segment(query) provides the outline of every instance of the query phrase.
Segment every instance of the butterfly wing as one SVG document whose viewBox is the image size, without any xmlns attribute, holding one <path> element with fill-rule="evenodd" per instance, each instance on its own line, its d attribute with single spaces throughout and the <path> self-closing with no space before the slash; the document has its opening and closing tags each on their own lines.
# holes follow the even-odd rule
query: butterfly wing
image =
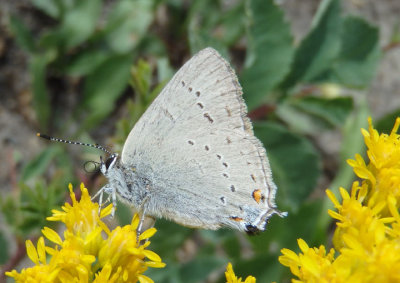
<svg viewBox="0 0 400 283">
<path fill-rule="evenodd" d="M 145 212 L 156 216 L 163 216 L 186 226 L 216 229 L 223 226 L 227 226 L 251 232 L 265 229 L 266 220 L 274 213 L 278 213 L 274 201 L 276 189 L 264 147 L 254 135 L 251 123 L 247 116 L 247 108 L 242 98 L 242 91 L 235 73 L 228 63 L 213 48 L 206 48 L 195 55 L 179 70 L 139 120 L 130 133 L 123 148 L 122 161 L 123 165 L 135 167 L 138 174 L 147 178 L 151 183 L 149 190 L 151 195 Z"/>
</svg>

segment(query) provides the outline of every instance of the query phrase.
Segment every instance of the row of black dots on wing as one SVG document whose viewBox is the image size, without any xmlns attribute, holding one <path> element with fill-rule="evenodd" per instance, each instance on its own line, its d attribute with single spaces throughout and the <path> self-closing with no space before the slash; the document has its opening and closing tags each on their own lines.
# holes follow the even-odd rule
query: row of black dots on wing
<svg viewBox="0 0 400 283">
<path fill-rule="evenodd" d="M 190 94 L 194 94 L 197 100 L 201 95 L 201 92 L 198 90 L 194 90 L 191 86 L 187 86 L 185 82 L 183 81 L 181 81 L 181 86 L 187 89 L 187 90 Z M 210 124 L 214 123 L 214 119 L 213 118 L 209 113 L 204 111 L 203 116 Z M 201 110 L 204 110 L 204 104 L 199 101 L 197 101 L 196 104 Z"/>
<path fill-rule="evenodd" d="M 194 91 L 192 87 L 190 86 L 186 86 L 186 84 L 184 81 L 181 81 L 181 86 L 185 88 L 186 87 L 189 93 L 194 93 L 197 98 L 201 97 L 201 92 L 199 91 Z M 204 112 L 203 115 L 211 124 L 215 121 L 214 120 L 211 115 L 207 112 Z M 195 104 L 202 110 L 204 109 L 204 106 L 200 101 Z M 231 185 L 229 188 L 231 192 L 235 192 L 236 190 L 235 186 Z M 223 161 L 222 164 L 224 168 L 228 168 L 228 166 L 229 166 L 227 162 Z M 226 109 L 228 116 L 231 116 L 231 111 L 230 109 L 226 107 Z M 188 144 L 193 146 L 195 144 L 193 140 L 188 140 Z M 204 146 L 205 151 L 210 151 L 210 147 L 207 145 Z M 220 154 L 216 154 L 217 159 L 221 161 L 222 157 Z M 229 175 L 226 173 L 222 173 L 222 177 L 229 178 Z M 226 140 L 228 144 L 232 143 L 228 136 Z M 222 202 L 225 203 L 225 201 Z"/>
<path fill-rule="evenodd" d="M 224 161 L 222 155 L 218 154 L 215 155 L 215 156 L 217 160 L 222 161 L 222 164 L 224 168 L 228 168 L 229 167 L 228 163 Z M 229 188 L 229 189 L 231 192 L 235 192 L 236 191 L 236 187 L 234 185 L 230 185 Z M 209 145 L 204 145 L 204 150 L 207 152 L 209 152 L 211 149 Z M 192 146 L 196 145 L 195 144 L 195 141 L 193 140 L 188 140 L 187 143 Z M 229 179 L 229 175 L 225 172 L 223 172 L 222 175 L 225 178 Z"/>
</svg>

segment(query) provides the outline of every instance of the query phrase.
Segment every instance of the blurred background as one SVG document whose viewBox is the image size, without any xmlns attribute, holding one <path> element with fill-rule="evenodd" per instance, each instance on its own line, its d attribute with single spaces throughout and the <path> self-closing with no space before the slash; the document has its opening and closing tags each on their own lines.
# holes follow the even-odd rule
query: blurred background
<svg viewBox="0 0 400 283">
<path fill-rule="evenodd" d="M 119 153 L 131 128 L 176 70 L 197 51 L 208 46 L 214 47 L 230 62 L 238 74 L 256 133 L 266 147 L 275 180 L 278 186 L 277 201 L 279 209 L 290 212 L 286 219 L 272 218 L 266 233 L 251 237 L 231 230 L 209 231 L 189 229 L 161 219 L 156 222 L 157 231 L 150 248 L 161 256 L 167 267 L 159 270 L 149 270 L 146 274 L 156 282 L 224 282 L 223 273 L 228 262 L 232 262 L 236 274 L 243 277 L 252 274 L 260 282 L 288 282 L 291 275 L 277 260 L 283 247 L 298 251 L 296 239 L 303 238 L 311 247 L 329 243 L 333 225 L 326 211 L 332 206 L 325 196 L 325 189 L 330 187 L 336 195 L 340 186 L 349 189 L 355 176 L 345 160 L 365 151 L 360 128 L 367 128 L 367 117 L 371 116 L 378 131 L 389 132 L 400 112 L 400 2 L 396 0 L 325 0 L 282 1 L 262 0 L 231 1 L 225 0 L 116 0 L 112 1 L 92 0 L 18 0 L 0 2 L 0 155 L 0 267 L 5 270 L 27 266 L 24 247 L 26 239 L 36 240 L 43 226 L 55 227 L 44 219 L 68 199 L 67 183 L 72 183 L 76 189 L 82 181 L 94 194 L 106 181 L 97 172 L 87 173 L 84 167 L 85 161 L 98 161 L 101 152 L 87 148 L 47 142 L 36 137 L 36 131 L 62 138 L 106 145 Z M 129 223 L 132 215 L 131 209 L 120 205 L 112 225 Z"/>
</svg>

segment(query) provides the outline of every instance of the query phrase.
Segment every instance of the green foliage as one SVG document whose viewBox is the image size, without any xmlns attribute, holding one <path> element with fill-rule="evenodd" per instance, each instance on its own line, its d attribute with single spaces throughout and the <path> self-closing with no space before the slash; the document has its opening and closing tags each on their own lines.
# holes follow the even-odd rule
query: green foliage
<svg viewBox="0 0 400 283">
<path fill-rule="evenodd" d="M 290 132 L 279 124 L 267 122 L 259 122 L 254 124 L 254 129 L 257 136 L 263 143 L 267 150 L 268 156 L 273 173 L 274 179 L 280 186 L 279 195 L 282 204 L 294 211 L 296 211 L 315 188 L 317 179 L 320 174 L 319 165 L 320 162 L 319 157 L 315 149 L 307 139 L 303 137 Z M 290 156 L 291 158 L 282 159 L 282 156 Z"/>
<path fill-rule="evenodd" d="M 114 139 L 115 144 L 117 149 L 122 150 L 123 144 L 132 128 L 155 98 L 160 92 L 166 81 L 161 79 L 158 85 L 153 88 L 151 87 L 152 77 L 152 70 L 149 64 L 143 60 L 139 60 L 138 63 L 131 68 L 131 79 L 130 83 L 136 94 L 134 100 L 128 100 L 126 106 L 128 110 L 128 117 L 120 119 L 116 125 L 116 133 Z M 170 75 L 169 66 L 164 66 L 163 71 Z M 162 70 L 159 68 L 160 77 L 161 78 L 166 74 L 162 74 Z M 171 76 L 167 74 L 168 78 Z"/>
<path fill-rule="evenodd" d="M 270 0 L 250 0 L 246 1 L 247 5 L 246 11 L 248 16 L 247 20 L 248 24 L 247 35 L 249 42 L 249 46 L 247 50 L 245 67 L 241 75 L 242 86 L 243 86 L 245 99 L 250 110 L 255 108 L 265 101 L 271 101 L 270 95 L 271 90 L 277 86 L 285 77 L 289 71 L 293 56 L 294 50 L 289 26 L 284 20 L 283 11 Z"/>
<path fill-rule="evenodd" d="M 207 46 L 210 46 L 218 50 L 225 58 L 229 58 L 228 46 L 229 46 L 236 42 L 243 34 L 245 27 L 245 15 L 243 12 L 243 1 L 238 1 L 238 3 L 231 6 L 229 10 L 224 9 L 222 1 L 205 0 L 196 0 L 190 9 L 188 19 L 188 38 L 191 52 L 193 54 Z"/>
<path fill-rule="evenodd" d="M 88 115 L 83 125 L 83 129 L 91 128 L 106 117 L 114 108 L 114 103 L 126 87 L 126 85 L 129 80 L 129 72 L 132 56 L 128 54 L 126 55 L 118 55 L 108 58 L 104 61 L 90 74 L 86 78 L 85 86 L 83 96 L 83 105 L 88 113 Z"/>
<path fill-rule="evenodd" d="M 315 119 L 320 119 L 326 121 L 330 125 L 338 127 L 342 125 L 346 120 L 349 115 L 353 109 L 353 100 L 349 97 L 339 97 L 330 99 L 321 97 L 309 96 L 302 99 L 295 98 L 290 100 L 290 105 L 306 113 L 315 117 Z"/>
<path fill-rule="evenodd" d="M 51 146 L 50 147 L 46 149 L 39 154 L 24 167 L 21 173 L 20 177 L 22 181 L 26 181 L 32 178 L 33 177 L 37 177 L 44 174 L 48 167 L 52 159 L 54 159 L 57 154 L 60 154 L 60 147 Z"/>
<path fill-rule="evenodd" d="M 339 0 L 324 0 L 320 5 L 316 15 L 313 20 L 312 24 L 312 28 L 306 37 L 302 41 L 296 51 L 294 56 L 294 60 L 290 72 L 282 86 L 285 90 L 290 89 L 300 82 L 309 82 L 316 78 L 327 69 L 331 66 L 340 47 L 340 36 L 341 26 L 340 7 Z"/>
<path fill-rule="evenodd" d="M 62 205 L 64 196 L 66 192 L 64 185 L 58 183 L 56 178 L 51 184 L 46 184 L 43 182 L 38 182 L 32 187 L 22 183 L 19 186 L 19 194 L 15 196 L 10 195 L 0 200 L 0 208 L 6 222 L 11 227 L 13 232 L 18 238 L 23 239 L 28 235 L 33 234 L 37 235 L 40 229 L 47 225 L 49 227 L 54 226 L 46 220 L 46 217 L 51 216 L 51 209 L 60 209 L 60 205 Z"/>
<path fill-rule="evenodd" d="M 114 104 L 123 92 L 129 80 L 129 67 L 133 63 L 134 55 L 138 47 L 145 37 L 154 15 L 154 1 L 136 0 L 137 1 L 124 0 L 116 1 L 105 19 L 101 18 L 101 11 L 103 7 L 103 2 L 99 0 L 80 1 L 76 0 L 69 1 L 65 0 L 55 2 L 47 0 L 32 1 L 36 7 L 56 21 L 57 25 L 45 31 L 34 37 L 20 19 L 12 16 L 10 25 L 19 43 L 31 56 L 31 68 L 33 91 L 33 101 L 40 126 L 45 130 L 50 126 L 50 115 L 57 115 L 51 111 L 50 94 L 46 83 L 49 76 L 56 74 L 60 76 L 85 76 L 83 99 L 76 109 L 76 113 L 84 112 L 86 122 L 81 125 L 86 130 L 99 124 L 113 110 Z M 83 115 L 73 115 L 81 120 Z M 100 23 L 104 20 L 105 24 Z"/>
<path fill-rule="evenodd" d="M 362 88 L 368 85 L 375 73 L 375 67 L 380 57 L 380 49 L 378 39 L 379 36 L 377 28 L 372 26 L 364 20 L 359 18 L 348 16 L 343 21 L 340 41 L 341 43 L 341 47 L 334 64 L 332 64 L 327 72 L 327 76 L 330 81 L 335 81 L 341 84 L 349 86 Z"/>
<path fill-rule="evenodd" d="M 35 34 L 16 15 L 10 18 L 10 27 L 19 46 L 30 55 L 29 68 L 32 81 L 33 103 L 36 116 L 42 130 L 52 129 L 63 136 L 72 130 L 77 134 L 102 132 L 102 125 L 111 123 L 116 127 L 111 139 L 116 151 L 120 151 L 130 130 L 173 74 L 171 65 L 178 66 L 193 53 L 207 46 L 215 47 L 223 56 L 231 61 L 238 73 L 251 116 L 260 119 L 254 123 L 255 133 L 266 147 L 274 177 L 279 189 L 277 193 L 278 207 L 290 213 L 287 218 L 272 217 L 267 232 L 251 237 L 229 231 L 195 231 L 164 220 L 156 221 L 157 232 L 150 245 L 167 263 L 166 269 L 152 270 L 148 274 L 156 282 L 195 282 L 207 279 L 211 273 L 221 275 L 227 261 L 232 261 L 236 273 L 243 277 L 249 274 L 256 276 L 259 282 L 285 280 L 287 270 L 276 261 L 282 247 L 297 249 L 296 238 L 303 238 L 309 243 L 324 243 L 330 219 L 327 215 L 328 202 L 320 199 L 309 201 L 321 175 L 321 155 L 309 138 L 336 127 L 343 131 L 343 139 L 338 174 L 331 184 L 334 191 L 351 183 L 354 175 L 344 161 L 362 150 L 362 139 L 358 128 L 364 127 L 368 113 L 364 97 L 357 103 L 345 93 L 355 88 L 364 89 L 368 87 L 375 73 L 380 56 L 378 30 L 363 19 L 342 15 L 339 0 L 323 0 L 306 35 L 296 46 L 282 9 L 271 0 L 249 0 L 228 4 L 224 1 L 202 0 L 185 1 L 163 0 L 122 0 L 109 2 L 97 0 L 33 0 L 35 7 L 54 21 L 54 25 Z M 45 225 L 51 209 L 60 204 L 67 191 L 67 183 L 75 180 L 71 158 L 58 147 L 49 146 L 21 171 L 21 181 L 30 185 L 20 185 L 18 196 L 2 198 L 1 208 L 7 222 L 18 237 L 27 238 Z M 56 97 L 67 94 L 50 88 L 49 79 L 55 79 L 65 83 L 72 82 L 72 92 L 78 94 L 72 111 L 53 104 Z M 34 181 L 50 169 L 57 168 L 57 172 L 48 183 Z M 393 125 L 393 117 L 400 115 L 398 110 L 384 119 L 377 125 L 383 129 Z M 129 222 L 129 209 L 118 210 L 118 218 L 124 223 Z M 0 248 L 5 245 L 0 233 Z"/>
<path fill-rule="evenodd" d="M 397 109 L 387 114 L 379 120 L 377 122 L 375 125 L 375 128 L 380 132 L 390 134 L 393 127 L 393 121 L 395 121 L 397 117 L 400 117 L 400 109 Z"/>
<path fill-rule="evenodd" d="M 9 256 L 8 245 L 9 245 L 8 241 L 6 237 L 2 231 L 0 231 L 0 251 L 1 249 L 2 253 L 0 253 L 0 264 L 4 264 L 6 263 Z"/>
</svg>

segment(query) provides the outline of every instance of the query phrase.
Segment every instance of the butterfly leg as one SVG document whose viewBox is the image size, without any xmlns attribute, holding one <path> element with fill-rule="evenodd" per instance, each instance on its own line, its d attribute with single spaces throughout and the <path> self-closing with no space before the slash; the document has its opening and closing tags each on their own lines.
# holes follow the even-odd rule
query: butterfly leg
<svg viewBox="0 0 400 283">
<path fill-rule="evenodd" d="M 114 217 L 117 205 L 117 201 L 116 190 L 111 188 L 110 187 L 110 191 L 108 192 L 111 197 L 112 195 L 112 202 L 113 206 L 112 208 L 111 215 L 112 219 Z"/>
<path fill-rule="evenodd" d="M 94 200 L 98 195 L 99 197 L 99 215 L 101 210 L 101 209 L 104 203 L 106 203 L 110 201 L 110 198 L 114 191 L 109 185 L 110 184 L 108 184 L 104 186 L 90 199 Z M 109 194 L 107 199 L 103 204 L 103 193 Z M 115 210 L 114 207 L 115 206 L 113 202 L 113 210 Z M 113 216 L 113 211 L 112 214 Z"/>
<path fill-rule="evenodd" d="M 141 232 L 145 218 L 145 211 L 143 211 L 140 215 L 140 219 L 139 224 L 137 229 L 137 233 L 138 237 L 139 237 L 142 231 Z"/>
<path fill-rule="evenodd" d="M 142 231 L 143 224 L 145 220 L 146 214 L 145 204 L 148 200 L 149 198 L 147 195 L 143 200 L 140 206 L 138 211 L 140 218 L 140 220 L 137 229 L 137 240 L 139 243 L 139 237 Z"/>
</svg>

